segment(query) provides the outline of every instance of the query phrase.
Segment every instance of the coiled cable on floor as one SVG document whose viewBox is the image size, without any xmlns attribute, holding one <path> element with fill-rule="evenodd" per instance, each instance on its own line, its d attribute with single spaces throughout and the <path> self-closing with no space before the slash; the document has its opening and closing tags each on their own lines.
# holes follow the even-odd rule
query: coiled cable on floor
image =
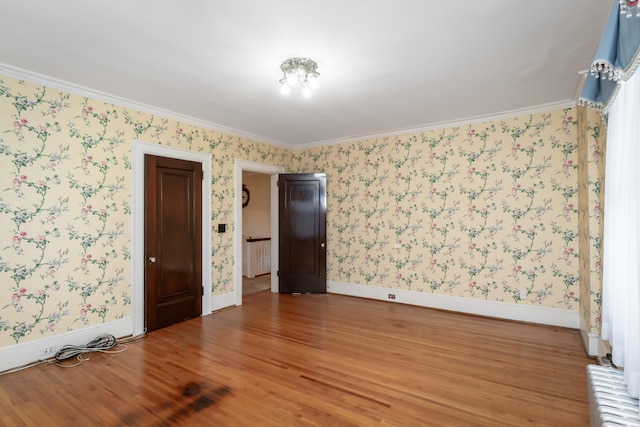
<svg viewBox="0 0 640 427">
<path fill-rule="evenodd" d="M 117 343 L 116 338 L 110 334 L 105 334 L 99 336 L 84 346 L 64 345 L 55 355 L 55 359 L 58 361 L 63 361 L 75 357 L 84 353 L 98 351 L 108 350 L 114 347 Z"/>
<path fill-rule="evenodd" d="M 74 357 L 78 358 L 78 363 L 71 365 L 62 365 L 59 363 L 55 363 L 60 366 L 67 367 L 72 367 L 80 364 L 89 359 L 81 357 L 83 354 L 91 352 L 118 353 L 126 350 L 126 346 L 121 345 L 123 348 L 116 350 L 112 350 L 118 343 L 116 338 L 110 334 L 105 334 L 99 336 L 85 345 L 84 346 L 66 345 L 59 350 L 55 355 L 56 362 L 66 361 Z"/>
<path fill-rule="evenodd" d="M 80 346 L 66 345 L 56 353 L 54 357 L 50 359 L 42 360 L 4 371 L 0 372 L 0 376 L 19 371 L 42 364 L 54 364 L 60 367 L 68 368 L 78 366 L 89 358 L 82 358 L 82 354 L 89 352 L 118 353 L 125 351 L 128 347 L 123 343 L 132 343 L 146 338 L 147 334 L 146 327 L 141 334 L 117 340 L 113 335 L 107 334 L 99 336 L 95 339 L 84 346 Z M 68 360 L 76 356 L 79 362 L 73 364 L 59 363 Z M 112 349 L 117 346 L 117 349 Z"/>
</svg>

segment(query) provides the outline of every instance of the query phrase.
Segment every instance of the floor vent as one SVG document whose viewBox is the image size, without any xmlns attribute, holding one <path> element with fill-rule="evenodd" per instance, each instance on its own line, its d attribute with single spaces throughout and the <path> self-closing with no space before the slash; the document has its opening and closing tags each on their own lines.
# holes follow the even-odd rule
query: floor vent
<svg viewBox="0 0 640 427">
<path fill-rule="evenodd" d="M 609 366 L 587 365 L 587 373 L 588 391 L 591 427 L 640 427 L 640 416 L 639 401 L 630 397 L 625 384 L 622 371 Z"/>
</svg>

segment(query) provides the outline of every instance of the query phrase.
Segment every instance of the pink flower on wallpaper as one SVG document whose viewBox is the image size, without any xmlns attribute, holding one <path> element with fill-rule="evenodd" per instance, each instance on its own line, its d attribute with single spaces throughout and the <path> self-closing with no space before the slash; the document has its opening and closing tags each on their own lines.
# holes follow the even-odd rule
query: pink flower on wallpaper
<svg viewBox="0 0 640 427">
<path fill-rule="evenodd" d="M 571 160 L 566 161 L 568 162 L 563 163 L 563 169 L 566 173 L 568 171 L 570 167 L 573 167 L 573 161 Z"/>
<path fill-rule="evenodd" d="M 24 118 L 22 118 L 18 121 L 14 121 L 13 125 L 16 130 L 21 130 L 23 126 L 27 125 L 28 124 L 28 120 Z"/>
<path fill-rule="evenodd" d="M 81 317 L 86 317 L 87 313 L 91 310 L 92 304 L 88 303 L 90 304 L 86 304 L 80 311 Z"/>
<path fill-rule="evenodd" d="M 82 115 L 86 117 L 87 116 L 92 113 L 93 109 L 91 106 L 87 106 L 82 109 Z"/>
<path fill-rule="evenodd" d="M 12 182 L 13 182 L 14 187 L 20 187 L 22 183 L 26 181 L 27 180 L 27 176 L 25 175 L 21 175 L 18 177 L 14 178 Z"/>
</svg>

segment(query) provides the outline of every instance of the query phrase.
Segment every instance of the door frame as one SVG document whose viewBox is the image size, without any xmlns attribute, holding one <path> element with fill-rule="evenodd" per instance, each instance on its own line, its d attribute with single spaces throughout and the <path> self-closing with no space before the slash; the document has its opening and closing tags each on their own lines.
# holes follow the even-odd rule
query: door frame
<svg viewBox="0 0 640 427">
<path fill-rule="evenodd" d="M 284 173 L 284 167 L 244 160 L 235 158 L 234 161 L 234 221 L 234 258 L 235 262 L 234 267 L 234 283 L 235 301 L 237 306 L 242 305 L 242 253 L 243 249 L 242 228 L 242 171 L 271 174 L 270 189 L 271 219 L 271 292 L 278 293 L 278 281 L 276 272 L 278 268 L 278 215 L 279 209 L 278 205 L 277 174 Z"/>
<path fill-rule="evenodd" d="M 202 286 L 205 291 L 202 300 L 202 315 L 210 314 L 212 310 L 211 261 L 211 155 L 206 153 L 191 151 L 132 139 L 132 159 L 131 163 L 132 175 L 131 214 L 131 300 L 132 334 L 136 336 L 144 332 L 145 324 L 144 314 L 145 310 L 144 303 L 145 299 L 144 278 L 145 263 L 144 240 L 144 205 L 145 183 L 145 154 L 192 161 L 201 163 L 204 177 L 202 186 Z"/>
</svg>

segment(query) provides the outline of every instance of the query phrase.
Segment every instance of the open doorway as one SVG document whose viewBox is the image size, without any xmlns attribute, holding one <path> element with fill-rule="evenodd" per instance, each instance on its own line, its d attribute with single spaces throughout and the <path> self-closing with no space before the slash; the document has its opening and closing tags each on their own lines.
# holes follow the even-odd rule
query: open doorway
<svg viewBox="0 0 640 427">
<path fill-rule="evenodd" d="M 278 226 L 278 195 L 276 183 L 277 174 L 284 173 L 283 167 L 236 159 L 234 167 L 235 212 L 234 217 L 234 255 L 235 260 L 234 277 L 236 300 L 236 305 L 242 305 L 243 287 L 243 250 L 245 246 L 243 237 L 245 234 L 243 221 L 243 173 L 266 175 L 270 182 L 268 191 L 270 215 L 270 239 L 271 253 L 270 260 L 271 266 L 270 270 L 275 273 L 269 276 L 271 292 L 277 291 L 278 286 L 275 272 L 277 268 Z M 249 187 L 247 187 L 249 195 L 249 207 L 259 195 Z"/>
<path fill-rule="evenodd" d="M 242 171 L 242 296 L 244 297 L 271 289 L 271 208 L 270 185 L 270 175 L 251 171 Z"/>
</svg>

